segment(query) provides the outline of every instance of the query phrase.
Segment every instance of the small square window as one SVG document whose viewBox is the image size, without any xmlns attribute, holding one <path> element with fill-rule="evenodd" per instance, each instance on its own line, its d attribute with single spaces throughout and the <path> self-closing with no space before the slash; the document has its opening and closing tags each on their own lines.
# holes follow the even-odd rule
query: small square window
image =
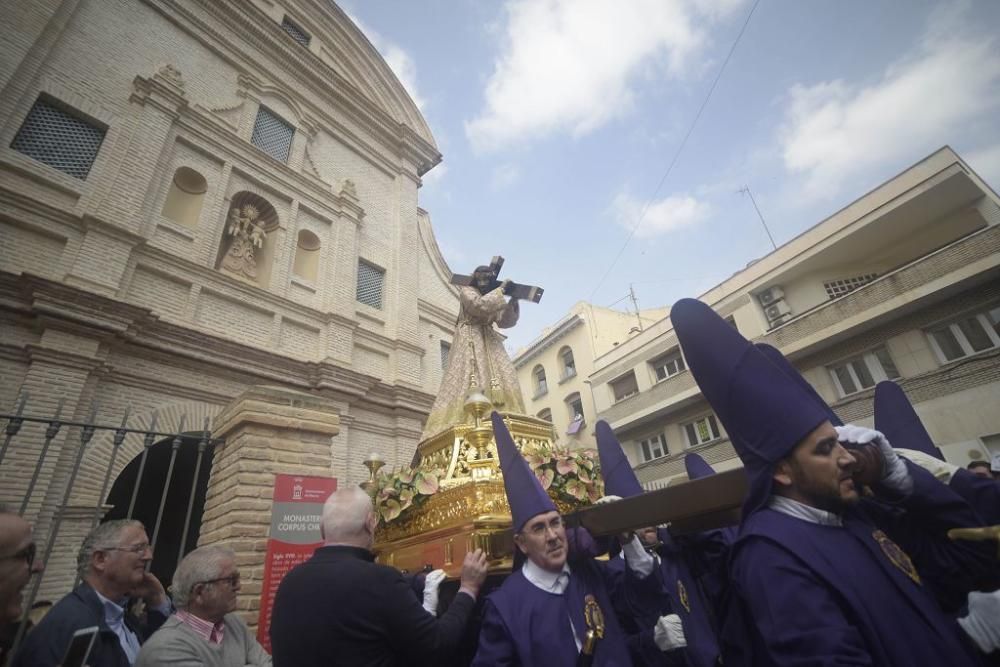
<svg viewBox="0 0 1000 667">
<path fill-rule="evenodd" d="M 657 379 L 659 381 L 678 374 L 686 369 L 685 361 L 679 350 L 675 350 L 651 362 Z"/>
<path fill-rule="evenodd" d="M 441 366 L 442 370 L 446 370 L 449 362 L 451 345 L 445 341 L 440 341 L 440 348 Z"/>
<path fill-rule="evenodd" d="M 610 383 L 615 401 L 621 401 L 638 393 L 637 381 L 634 372 L 630 371 L 629 373 L 615 380 Z"/>
<path fill-rule="evenodd" d="M 707 443 L 720 438 L 720 433 L 716 419 L 714 415 L 709 415 L 705 417 L 683 425 L 688 441 L 688 446 L 692 447 L 701 444 Z"/>
<path fill-rule="evenodd" d="M 384 270 L 376 267 L 363 261 L 359 261 L 356 296 L 357 301 L 381 310 L 383 306 L 383 294 Z"/>
<path fill-rule="evenodd" d="M 106 134 L 106 128 L 85 119 L 43 98 L 39 98 L 31 109 L 11 144 L 11 148 L 51 167 L 78 179 L 85 180 L 89 174 Z"/>
<path fill-rule="evenodd" d="M 665 456 L 668 452 L 666 445 L 664 434 L 658 434 L 646 439 L 640 441 L 640 448 L 643 461 L 646 462 Z"/>
<path fill-rule="evenodd" d="M 251 139 L 252 144 L 280 162 L 286 162 L 288 157 L 295 128 L 266 107 L 261 106 L 258 110 Z"/>
</svg>

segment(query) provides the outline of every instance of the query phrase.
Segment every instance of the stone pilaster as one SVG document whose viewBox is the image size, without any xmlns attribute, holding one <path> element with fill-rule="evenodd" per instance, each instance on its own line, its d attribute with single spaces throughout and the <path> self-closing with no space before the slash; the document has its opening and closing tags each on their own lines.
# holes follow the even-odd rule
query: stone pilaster
<svg viewBox="0 0 1000 667">
<path fill-rule="evenodd" d="M 237 607 L 249 625 L 256 625 L 271 514 L 271 501 L 275 475 L 279 473 L 321 476 L 332 476 L 332 437 L 338 434 L 340 421 L 335 403 L 327 399 L 280 387 L 258 386 L 249 389 L 232 401 L 216 418 L 212 435 L 226 440 L 216 448 L 204 509 L 199 546 L 221 543 L 235 550 L 243 579 Z"/>
</svg>

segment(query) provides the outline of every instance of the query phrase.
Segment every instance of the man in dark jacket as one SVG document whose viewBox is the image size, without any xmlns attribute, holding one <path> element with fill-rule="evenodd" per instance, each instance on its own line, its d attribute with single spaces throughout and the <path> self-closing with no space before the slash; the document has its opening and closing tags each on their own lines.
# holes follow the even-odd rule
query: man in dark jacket
<svg viewBox="0 0 1000 667">
<path fill-rule="evenodd" d="M 274 664 L 278 667 L 295 667 L 356 665 L 370 667 L 443 663 L 443 658 L 459 644 L 480 588 L 487 574 L 486 558 L 480 549 L 466 555 L 461 574 L 460 589 L 446 612 L 439 618 L 426 611 L 400 572 L 394 568 L 374 563 L 374 557 L 370 550 L 373 543 L 376 519 L 370 498 L 363 490 L 352 486 L 333 492 L 324 506 L 321 528 L 325 544 L 306 562 L 296 567 L 284 577 L 277 591 L 272 612 L 270 632 Z"/>
<path fill-rule="evenodd" d="M 170 604 L 163 587 L 154 575 L 146 571 L 146 564 L 152 559 L 152 550 L 143 524 L 137 521 L 117 520 L 101 524 L 86 537 L 78 555 L 78 566 L 84 582 L 59 601 L 38 625 L 27 636 L 23 645 L 14 658 L 12 667 L 54 667 L 60 663 L 75 631 L 97 625 L 99 632 L 87 663 L 91 667 L 130 667 L 134 662 L 142 642 L 165 621 L 170 612 Z M 143 626 L 126 610 L 130 599 L 141 598 L 147 606 L 147 624 Z"/>
</svg>

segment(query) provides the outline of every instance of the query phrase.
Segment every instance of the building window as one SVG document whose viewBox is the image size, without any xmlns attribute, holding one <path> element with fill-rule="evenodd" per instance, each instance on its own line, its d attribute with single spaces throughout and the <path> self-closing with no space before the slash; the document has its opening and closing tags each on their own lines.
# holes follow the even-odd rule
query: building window
<svg viewBox="0 0 1000 667">
<path fill-rule="evenodd" d="M 627 374 L 609 383 L 613 393 L 615 402 L 621 401 L 638 393 L 638 389 L 636 377 L 634 371 L 629 371 Z"/>
<path fill-rule="evenodd" d="M 716 419 L 714 415 L 709 415 L 700 419 L 683 425 L 684 430 L 687 438 L 689 447 L 710 442 L 721 437 Z"/>
<path fill-rule="evenodd" d="M 829 298 L 834 299 L 849 293 L 877 278 L 879 274 L 873 273 L 842 279 L 824 282 L 824 287 Z"/>
<path fill-rule="evenodd" d="M 261 106 L 258 110 L 251 139 L 252 144 L 280 162 L 286 162 L 288 157 L 295 128 L 266 107 Z"/>
<path fill-rule="evenodd" d="M 77 113 L 43 98 L 39 98 L 32 107 L 11 144 L 12 149 L 82 181 L 87 178 L 106 134 L 106 127 L 84 118 Z"/>
<path fill-rule="evenodd" d="M 204 177 L 198 172 L 187 167 L 180 167 L 175 171 L 167 197 L 162 210 L 163 216 L 178 223 L 192 228 L 197 227 L 203 202 L 207 188 L 207 183 Z"/>
<path fill-rule="evenodd" d="M 658 358 L 651 362 L 658 381 L 666 379 L 686 370 L 685 361 L 678 348 L 673 348 L 675 349 L 665 355 Z"/>
<path fill-rule="evenodd" d="M 828 368 L 842 397 L 873 387 L 880 381 L 898 379 L 900 375 L 886 347 L 879 347 L 860 355 L 846 360 Z"/>
<path fill-rule="evenodd" d="M 583 409 L 582 400 L 579 393 L 573 393 L 565 399 L 570 419 L 570 423 L 566 434 L 573 435 L 579 433 L 585 425 L 585 417 Z"/>
<path fill-rule="evenodd" d="M 384 270 L 366 262 L 359 260 L 357 282 L 356 297 L 357 301 L 377 309 L 383 309 L 383 296 Z"/>
<path fill-rule="evenodd" d="M 535 390 L 533 398 L 537 398 L 544 395 L 548 392 L 547 382 L 545 370 L 541 365 L 537 365 L 533 370 L 532 374 L 534 381 L 534 388 Z"/>
<path fill-rule="evenodd" d="M 451 345 L 447 342 L 442 340 L 440 343 L 440 354 L 441 366 L 442 370 L 446 370 L 449 362 Z"/>
<path fill-rule="evenodd" d="M 307 47 L 309 46 L 311 40 L 311 36 L 286 16 L 283 19 L 281 26 L 283 30 L 302 46 Z"/>
<path fill-rule="evenodd" d="M 929 331 L 930 340 L 943 364 L 949 362 L 1000 346 L 1000 305 L 984 313 L 970 315 Z"/>
<path fill-rule="evenodd" d="M 561 366 L 562 366 L 561 379 L 566 380 L 576 376 L 577 372 L 576 370 L 574 356 L 570 347 L 565 347 L 560 350 L 559 355 Z"/>
<path fill-rule="evenodd" d="M 658 434 L 647 439 L 640 440 L 639 444 L 641 457 L 643 462 L 647 462 L 665 456 L 668 450 L 667 449 L 665 438 L 663 434 Z"/>
<path fill-rule="evenodd" d="M 537 417 L 551 423 L 552 421 L 552 412 L 550 408 L 545 408 L 537 413 Z"/>
<path fill-rule="evenodd" d="M 293 264 L 293 275 L 298 277 L 308 282 L 313 283 L 317 280 L 321 246 L 320 239 L 313 232 L 306 230 L 300 230 L 297 239 L 297 246 Z"/>
</svg>

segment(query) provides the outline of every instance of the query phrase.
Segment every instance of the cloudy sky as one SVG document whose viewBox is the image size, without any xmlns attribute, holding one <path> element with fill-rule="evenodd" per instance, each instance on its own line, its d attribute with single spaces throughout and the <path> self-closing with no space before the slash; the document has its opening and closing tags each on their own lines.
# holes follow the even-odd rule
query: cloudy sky
<svg viewBox="0 0 1000 667">
<path fill-rule="evenodd" d="M 426 175 L 419 202 L 430 214 L 439 244 L 453 271 L 465 273 L 497 253 L 506 256 L 505 276 L 546 288 L 541 305 L 525 304 L 519 326 L 508 331 L 510 351 L 530 342 L 578 301 L 632 308 L 624 298 L 633 284 L 641 308 L 667 306 L 680 297 L 698 295 L 772 248 L 744 188 L 748 186 L 779 246 L 941 146 L 950 144 L 997 190 L 1000 183 L 1000 2 L 986 0 L 947 3 L 918 0 L 836 0 L 808 2 L 777 0 L 344 0 L 339 3 L 361 26 L 425 113 L 445 160 Z"/>
</svg>

